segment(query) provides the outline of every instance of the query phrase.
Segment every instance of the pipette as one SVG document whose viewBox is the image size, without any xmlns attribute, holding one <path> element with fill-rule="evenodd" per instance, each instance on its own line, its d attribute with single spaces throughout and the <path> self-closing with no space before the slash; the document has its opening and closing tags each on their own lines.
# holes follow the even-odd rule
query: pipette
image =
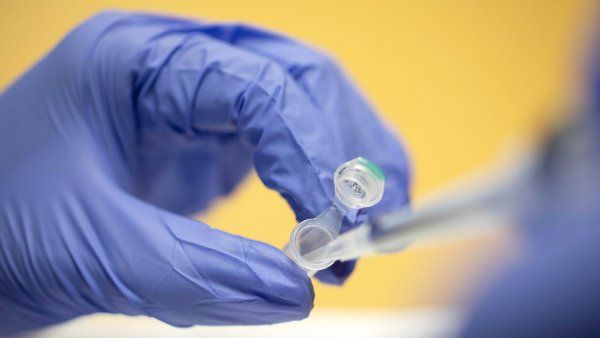
<svg viewBox="0 0 600 338">
<path fill-rule="evenodd" d="M 324 269 L 337 260 L 344 261 L 375 254 L 393 252 L 401 250 L 411 243 L 458 233 L 463 233 L 474 227 L 481 228 L 485 225 L 508 224 L 508 220 L 512 214 L 508 211 L 513 207 L 515 193 L 529 175 L 534 161 L 531 155 L 520 160 L 521 165 L 498 173 L 486 173 L 482 175 L 470 175 L 471 178 L 459 182 L 437 194 L 422 206 L 413 209 L 406 207 L 382 216 L 369 223 L 363 224 L 338 236 L 327 238 L 323 240 L 314 240 L 320 236 L 302 238 L 305 248 L 296 252 L 295 261 L 308 272 Z"/>
<path fill-rule="evenodd" d="M 510 223 L 508 220 L 511 214 L 507 209 L 516 182 L 502 180 L 490 184 L 476 185 L 472 182 L 467 183 L 468 188 L 457 188 L 438 195 L 435 200 L 413 210 L 407 207 L 380 217 L 369 223 L 363 224 L 339 236 L 334 240 L 306 254 L 303 260 L 310 261 L 336 260 L 345 261 L 375 254 L 400 251 L 410 244 L 464 233 L 474 228 Z"/>
</svg>

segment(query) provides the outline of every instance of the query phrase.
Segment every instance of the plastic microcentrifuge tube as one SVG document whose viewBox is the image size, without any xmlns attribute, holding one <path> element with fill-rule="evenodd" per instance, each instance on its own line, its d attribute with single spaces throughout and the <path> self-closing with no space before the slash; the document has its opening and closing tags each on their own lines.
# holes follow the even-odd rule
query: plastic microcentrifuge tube
<svg viewBox="0 0 600 338">
<path fill-rule="evenodd" d="M 351 210 L 369 207 L 378 203 L 383 196 L 385 179 L 382 170 L 376 165 L 361 156 L 341 165 L 336 171 L 333 178 L 336 198 L 332 206 L 315 218 L 304 220 L 295 227 L 291 234 L 290 240 L 284 249 L 288 256 L 310 275 L 317 271 L 322 270 L 332 265 L 336 259 L 319 258 L 308 254 L 328 243 L 339 236 L 344 216 Z"/>
</svg>

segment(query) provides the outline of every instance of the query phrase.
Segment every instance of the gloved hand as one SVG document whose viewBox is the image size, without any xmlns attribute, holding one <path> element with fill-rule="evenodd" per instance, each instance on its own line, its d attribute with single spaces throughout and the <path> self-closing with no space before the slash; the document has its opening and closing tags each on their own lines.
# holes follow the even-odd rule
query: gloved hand
<svg viewBox="0 0 600 338">
<path fill-rule="evenodd" d="M 9 334 L 58 322 L 89 313 L 104 312 L 151 316 L 176 326 L 273 323 L 305 318 L 312 308 L 313 290 L 308 276 L 276 247 L 228 234 L 183 216 L 206 208 L 215 197 L 227 195 L 252 167 L 252 162 L 264 184 L 280 192 L 294 210 L 299 220 L 316 216 L 329 206 L 333 197 L 332 174 L 339 164 L 360 155 L 381 166 L 387 175 L 385 198 L 372 213 L 407 203 L 407 162 L 402 148 L 336 66 L 328 58 L 292 40 L 251 27 L 235 25 L 216 25 L 144 14 L 106 13 L 93 17 L 70 33 L 56 48 L 0 96 L 0 333 Z M 340 264 L 320 277 L 338 283 L 350 272 L 348 265 Z"/>
</svg>

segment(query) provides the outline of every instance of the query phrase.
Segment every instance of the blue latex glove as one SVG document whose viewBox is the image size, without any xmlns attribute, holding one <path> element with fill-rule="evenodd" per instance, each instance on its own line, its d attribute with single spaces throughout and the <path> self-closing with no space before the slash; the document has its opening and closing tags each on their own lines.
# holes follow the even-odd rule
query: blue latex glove
<svg viewBox="0 0 600 338">
<path fill-rule="evenodd" d="M 206 208 L 214 198 L 227 195 L 254 165 L 263 183 L 281 193 L 300 219 L 316 216 L 332 203 L 332 174 L 339 164 L 360 155 L 380 165 L 387 175 L 385 198 L 373 213 L 407 203 L 407 162 L 402 148 L 336 66 L 328 58 L 292 40 L 246 26 L 208 24 L 144 14 L 106 13 L 93 17 L 70 33 L 54 50 L 0 96 L 0 332 L 8 334 L 59 322 L 84 314 L 104 312 L 151 316 L 176 326 L 271 323 L 306 318 L 312 307 L 313 289 L 307 276 L 276 247 L 228 234 L 183 216 Z M 351 265 L 341 264 L 320 275 L 323 280 L 340 283 L 349 273 Z M 255 212 L 269 213 L 268 206 Z"/>
<path fill-rule="evenodd" d="M 534 180 L 521 188 L 531 196 L 524 204 L 522 223 L 525 229 L 522 253 L 485 290 L 471 311 L 461 337 L 475 338 L 484 337 L 513 337 L 517 338 L 546 337 L 600 337 L 600 322 L 597 317 L 600 310 L 600 286 L 598 282 L 600 267 L 600 247 L 597 242 L 600 235 L 600 177 L 597 172 L 600 167 L 600 110 L 594 110 L 585 116 L 584 122 L 589 130 L 580 130 L 577 136 L 570 135 L 569 141 L 555 146 L 550 153 L 545 154 L 542 168 Z M 571 151 L 567 155 L 563 154 L 569 146 Z"/>
<path fill-rule="evenodd" d="M 525 205 L 521 222 L 525 228 L 522 254 L 485 289 L 471 311 L 461 336 L 466 338 L 495 337 L 529 338 L 536 337 L 600 337 L 600 322 L 597 317 L 600 310 L 600 285 L 598 281 L 600 269 L 600 247 L 597 242 L 600 237 L 600 178 L 598 174 L 600 161 L 600 29 L 596 34 L 596 48 L 590 60 L 590 68 L 585 80 L 589 85 L 587 101 L 589 111 L 581 118 L 585 127 L 579 126 L 579 134 L 575 137 L 571 136 L 568 143 L 558 145 L 544 157 L 544 168 L 529 187 L 521 187 L 533 197 Z M 568 155 L 560 154 L 569 148 Z"/>
</svg>

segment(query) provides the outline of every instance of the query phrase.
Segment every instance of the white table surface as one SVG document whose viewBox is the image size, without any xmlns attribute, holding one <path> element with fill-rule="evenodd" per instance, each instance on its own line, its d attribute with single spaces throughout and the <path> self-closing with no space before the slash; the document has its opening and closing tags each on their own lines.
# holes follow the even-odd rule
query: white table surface
<svg viewBox="0 0 600 338">
<path fill-rule="evenodd" d="M 276 337 L 312 337 L 341 337 L 348 338 L 361 337 L 394 338 L 405 337 L 418 338 L 441 337 L 451 337 L 455 335 L 461 324 L 462 313 L 456 309 L 428 308 L 422 309 L 389 311 L 367 310 L 315 310 L 308 319 L 297 322 L 261 326 L 195 327 L 183 329 L 172 327 L 150 318 L 100 314 L 81 318 L 26 336 L 30 338 L 95 338 L 142 337 L 146 338 L 161 337 L 177 338 L 198 337 L 243 337 L 248 338 L 259 337 L 263 338 Z"/>
</svg>

